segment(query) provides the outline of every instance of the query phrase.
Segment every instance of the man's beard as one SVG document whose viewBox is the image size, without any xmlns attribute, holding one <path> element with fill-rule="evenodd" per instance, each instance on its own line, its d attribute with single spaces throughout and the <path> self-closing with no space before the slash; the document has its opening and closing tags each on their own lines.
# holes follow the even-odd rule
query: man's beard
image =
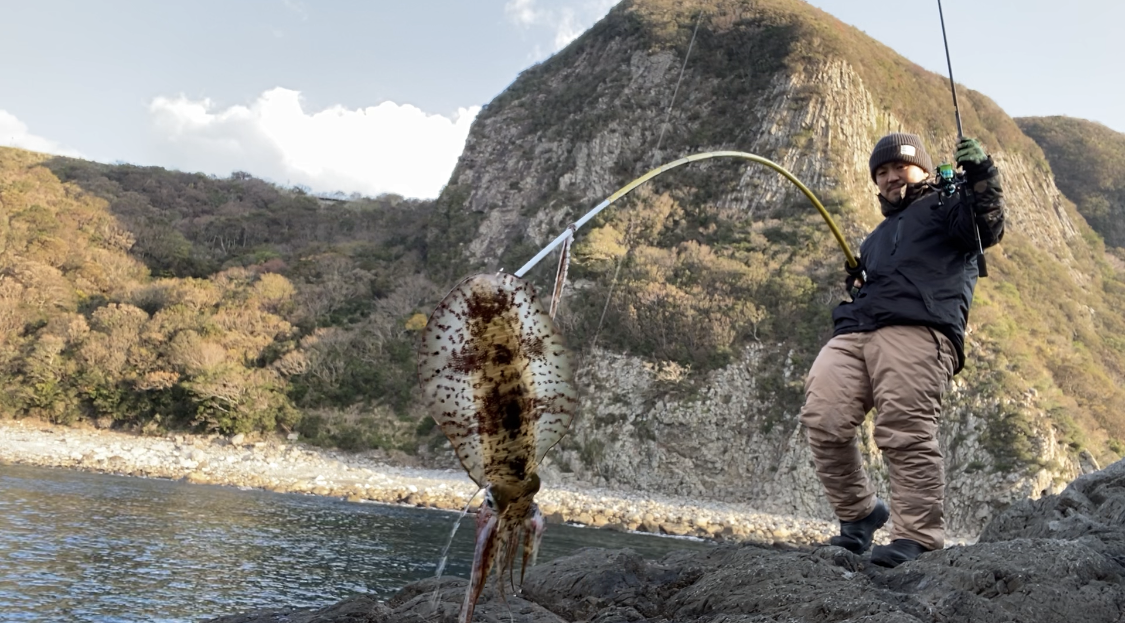
<svg viewBox="0 0 1125 623">
<path fill-rule="evenodd" d="M 896 205 L 902 201 L 905 196 L 907 188 L 906 183 L 897 188 L 889 191 L 884 196 L 890 203 Z"/>
</svg>

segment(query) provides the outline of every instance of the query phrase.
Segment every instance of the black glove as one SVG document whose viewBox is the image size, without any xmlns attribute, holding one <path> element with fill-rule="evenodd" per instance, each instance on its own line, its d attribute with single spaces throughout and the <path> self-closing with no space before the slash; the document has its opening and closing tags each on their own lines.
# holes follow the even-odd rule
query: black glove
<svg viewBox="0 0 1125 623">
<path fill-rule="evenodd" d="M 857 256 L 856 260 L 857 264 L 853 267 L 845 260 L 845 271 L 847 275 L 845 282 L 845 286 L 846 290 L 854 299 L 865 281 L 866 276 L 862 263 Z"/>
</svg>

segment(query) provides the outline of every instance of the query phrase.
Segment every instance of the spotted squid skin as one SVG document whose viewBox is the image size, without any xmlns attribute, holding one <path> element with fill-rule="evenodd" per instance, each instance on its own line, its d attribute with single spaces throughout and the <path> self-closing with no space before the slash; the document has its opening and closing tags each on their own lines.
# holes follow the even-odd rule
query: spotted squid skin
<svg viewBox="0 0 1125 623">
<path fill-rule="evenodd" d="M 471 579 L 459 620 L 469 623 L 476 603 L 494 564 L 499 561 L 501 580 L 506 569 L 514 585 L 514 563 L 517 551 L 523 545 L 522 579 L 529 557 L 532 561 L 546 525 L 533 499 L 541 486 L 537 468 L 548 450 L 563 438 L 573 419 L 578 405 L 569 356 L 560 333 L 529 283 L 507 273 L 476 275 L 461 282 L 437 306 L 424 330 L 418 356 L 419 380 L 432 416 L 450 441 L 468 475 L 486 491 L 486 500 L 478 512 L 476 543 Z"/>
<path fill-rule="evenodd" d="M 419 379 L 432 416 L 450 440 L 464 468 L 478 486 L 501 485 L 515 489 L 533 472 L 548 450 L 566 434 L 578 406 L 568 353 L 564 341 L 530 284 L 513 275 L 501 273 L 470 276 L 451 291 L 434 311 L 423 334 L 419 360 Z"/>
</svg>

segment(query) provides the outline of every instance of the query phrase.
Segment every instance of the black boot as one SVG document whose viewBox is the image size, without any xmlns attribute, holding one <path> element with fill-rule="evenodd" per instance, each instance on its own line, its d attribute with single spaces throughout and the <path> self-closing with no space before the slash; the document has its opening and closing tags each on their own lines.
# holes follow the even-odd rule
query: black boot
<svg viewBox="0 0 1125 623">
<path fill-rule="evenodd" d="M 876 546 L 872 551 L 871 562 L 881 566 L 893 568 L 905 562 L 914 560 L 927 550 L 919 543 L 910 539 L 895 539 L 888 545 Z"/>
<path fill-rule="evenodd" d="M 843 547 L 856 554 L 863 554 L 871 545 L 874 533 L 885 524 L 890 515 L 888 507 L 882 500 L 876 499 L 875 509 L 865 518 L 855 521 L 840 521 L 840 535 L 831 537 L 829 541 L 831 545 Z"/>
</svg>

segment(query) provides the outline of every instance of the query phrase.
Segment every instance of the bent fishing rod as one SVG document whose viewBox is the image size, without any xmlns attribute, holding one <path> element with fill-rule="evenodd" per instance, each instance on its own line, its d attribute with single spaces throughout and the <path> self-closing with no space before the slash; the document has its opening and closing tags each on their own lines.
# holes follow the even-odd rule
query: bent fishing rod
<svg viewBox="0 0 1125 623">
<path fill-rule="evenodd" d="M 548 254 L 572 238 L 576 231 L 604 209 L 647 181 L 672 169 L 696 161 L 717 158 L 729 158 L 745 160 L 762 164 L 780 173 L 798 187 L 820 212 L 846 257 L 847 265 L 854 268 L 858 265 L 858 261 L 850 249 L 838 227 L 822 204 L 804 184 L 785 168 L 770 160 L 750 153 L 734 151 L 715 151 L 689 155 L 653 169 L 619 189 L 572 224 L 562 233 L 514 273 L 518 277 L 522 277 Z M 941 2 L 937 0 L 953 102 L 958 138 L 959 142 L 964 137 Z M 938 166 L 938 175 L 947 193 L 955 192 L 960 184 L 952 164 L 944 163 Z M 988 276 L 987 269 L 978 228 L 977 237 L 979 256 L 979 276 Z"/>
<path fill-rule="evenodd" d="M 574 232 L 607 207 L 647 181 L 670 170 L 689 163 L 714 158 L 727 158 L 744 160 L 762 164 L 778 172 L 794 184 L 806 196 L 822 215 L 845 255 L 849 266 L 854 267 L 859 264 L 839 229 L 827 210 L 807 186 L 782 166 L 770 160 L 750 153 L 734 151 L 714 151 L 694 154 L 673 161 L 651 170 L 619 189 L 580 218 L 530 260 L 514 273 L 518 277 L 522 277 L 548 254 L 573 236 Z"/>
</svg>

